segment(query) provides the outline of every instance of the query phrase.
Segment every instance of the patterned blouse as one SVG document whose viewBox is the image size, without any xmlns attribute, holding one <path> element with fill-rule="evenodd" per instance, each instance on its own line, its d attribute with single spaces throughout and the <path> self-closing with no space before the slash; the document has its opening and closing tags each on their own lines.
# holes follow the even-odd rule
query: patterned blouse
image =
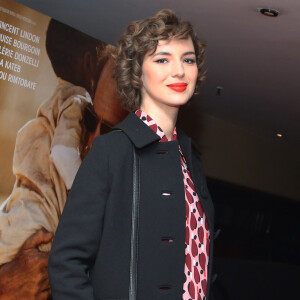
<svg viewBox="0 0 300 300">
<path fill-rule="evenodd" d="M 185 249 L 185 268 L 184 266 L 185 281 L 183 285 L 183 300 L 204 300 L 206 295 L 207 279 L 207 272 L 209 256 L 209 229 L 206 217 L 193 183 L 190 172 L 187 165 L 179 144 L 179 149 L 183 178 L 185 194 L 186 212 L 186 226 Z M 134 113 L 161 138 L 159 142 L 169 142 L 163 131 L 155 122 L 152 118 L 141 110 L 138 110 Z M 173 140 L 177 140 L 177 135 L 176 128 L 174 128 L 173 135 Z"/>
</svg>

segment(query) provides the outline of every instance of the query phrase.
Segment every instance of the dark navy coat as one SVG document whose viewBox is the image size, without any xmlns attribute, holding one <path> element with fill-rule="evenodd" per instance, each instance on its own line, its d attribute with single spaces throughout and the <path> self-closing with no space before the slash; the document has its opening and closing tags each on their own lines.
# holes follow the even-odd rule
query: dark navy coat
<svg viewBox="0 0 300 300">
<path fill-rule="evenodd" d="M 199 197 L 208 220 L 210 232 L 210 248 L 208 272 L 208 291 L 211 283 L 214 219 L 214 208 L 207 187 L 198 153 L 191 141 L 182 131 L 178 130 L 178 141 L 159 143 L 159 136 L 131 112 L 128 117 L 115 128 L 120 129 L 96 138 L 92 148 L 83 162 L 75 179 L 55 235 L 48 266 L 51 286 L 54 300 L 93 300 L 128 300 L 130 252 L 133 170 L 133 144 L 137 150 L 140 163 L 140 197 L 139 214 L 137 296 L 137 300 L 182 300 L 185 257 L 185 199 L 182 173 L 178 148 L 179 141 Z M 162 240 L 170 236 L 174 241 L 170 244 Z M 172 193 L 164 197 L 163 192 Z"/>
</svg>

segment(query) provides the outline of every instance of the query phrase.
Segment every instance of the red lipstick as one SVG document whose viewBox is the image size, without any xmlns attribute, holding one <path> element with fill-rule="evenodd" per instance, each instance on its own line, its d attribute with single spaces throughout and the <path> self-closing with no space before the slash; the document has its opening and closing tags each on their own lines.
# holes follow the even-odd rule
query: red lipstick
<svg viewBox="0 0 300 300">
<path fill-rule="evenodd" d="M 187 83 L 181 82 L 179 83 L 175 83 L 167 85 L 169 88 L 177 92 L 181 92 L 185 91 L 187 87 Z"/>
</svg>

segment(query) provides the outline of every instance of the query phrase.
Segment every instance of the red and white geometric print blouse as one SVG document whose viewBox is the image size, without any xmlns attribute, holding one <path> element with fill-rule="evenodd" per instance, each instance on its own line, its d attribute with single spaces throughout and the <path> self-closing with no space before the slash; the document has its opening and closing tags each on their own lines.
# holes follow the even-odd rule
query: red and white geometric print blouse
<svg viewBox="0 0 300 300">
<path fill-rule="evenodd" d="M 186 164 L 186 162 L 179 144 L 179 150 L 183 175 L 186 209 L 186 226 L 185 249 L 185 268 L 184 266 L 185 281 L 183 287 L 183 300 L 204 300 L 206 295 L 207 281 L 208 274 L 207 274 L 209 255 L 209 230 L 208 223 L 194 186 L 191 176 Z M 162 130 L 155 122 L 152 118 L 141 110 L 138 110 L 134 113 L 160 137 L 160 142 L 168 142 L 167 138 Z M 174 128 L 173 136 L 173 140 L 177 140 L 177 135 L 176 128 Z"/>
</svg>

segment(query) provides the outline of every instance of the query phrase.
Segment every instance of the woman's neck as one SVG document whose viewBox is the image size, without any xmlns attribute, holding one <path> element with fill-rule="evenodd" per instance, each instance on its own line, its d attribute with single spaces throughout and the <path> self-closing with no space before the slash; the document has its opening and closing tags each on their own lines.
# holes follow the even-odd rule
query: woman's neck
<svg viewBox="0 0 300 300">
<path fill-rule="evenodd" d="M 155 122 L 163 131 L 169 141 L 173 140 L 173 132 L 176 124 L 178 112 L 179 108 L 177 107 L 157 107 L 152 105 L 148 105 L 142 104 L 140 108 L 140 109 L 151 117 Z"/>
</svg>

